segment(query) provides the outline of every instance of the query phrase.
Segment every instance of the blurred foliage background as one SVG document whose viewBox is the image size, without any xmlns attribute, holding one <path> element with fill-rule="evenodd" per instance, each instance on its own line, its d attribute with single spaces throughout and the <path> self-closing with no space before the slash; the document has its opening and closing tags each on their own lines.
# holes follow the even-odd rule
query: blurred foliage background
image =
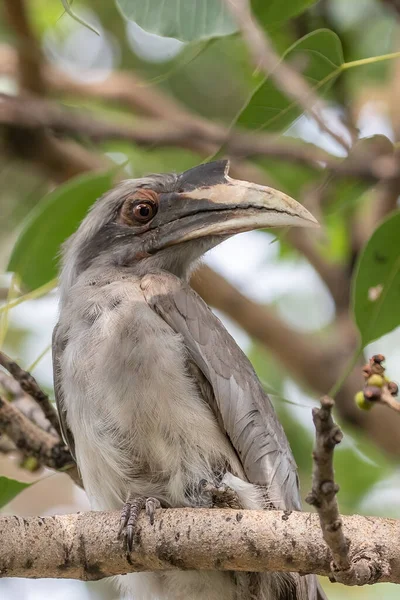
<svg viewBox="0 0 400 600">
<path fill-rule="evenodd" d="M 71 8 L 90 29 L 65 12 L 61 0 L 3 0 L 0 6 L 0 264 L 0 343 L 4 350 L 32 372 L 52 395 L 50 336 L 57 317 L 57 261 L 60 244 L 72 233 L 92 202 L 119 177 L 138 177 L 149 172 L 182 171 L 214 156 L 230 157 L 233 176 L 279 187 L 306 205 L 322 224 L 321 231 L 252 232 L 235 237 L 210 253 L 192 284 L 214 308 L 251 359 L 280 416 L 296 457 L 304 496 L 310 486 L 312 435 L 311 407 L 340 380 L 336 413 L 346 435 L 335 456 L 341 512 L 400 517 L 400 416 L 380 406 L 365 414 L 354 405 L 354 393 L 362 387 L 360 349 L 366 357 L 377 351 L 386 355 L 387 373 L 393 380 L 400 380 L 400 226 L 398 204 L 400 189 L 400 58 L 400 6 L 397 0 L 285 0 L 252 0 L 252 10 L 274 50 L 325 99 L 320 112 L 332 135 L 317 124 L 257 63 L 227 9 L 217 0 L 114 1 L 76 0 Z M 0 503 L 7 514 L 51 514 L 88 509 L 87 500 L 66 475 L 41 469 L 22 459 L 2 435 L 0 439 Z M 109 582 L 92 583 L 1 579 L 0 597 L 32 600 L 51 593 L 54 598 L 118 598 Z M 345 588 L 322 581 L 330 598 L 398 598 L 395 585 L 383 584 L 366 589 Z M 0 370 L 0 385 L 13 400 L 4 373 Z M 12 488 L 5 477 L 35 485 Z"/>
</svg>

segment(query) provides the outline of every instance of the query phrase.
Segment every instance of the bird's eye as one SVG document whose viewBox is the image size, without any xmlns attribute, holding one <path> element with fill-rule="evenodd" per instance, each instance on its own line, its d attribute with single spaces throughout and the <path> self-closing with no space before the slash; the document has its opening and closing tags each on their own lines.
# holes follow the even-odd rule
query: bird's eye
<svg viewBox="0 0 400 600">
<path fill-rule="evenodd" d="M 141 189 L 126 198 L 121 208 L 119 219 L 125 224 L 131 226 L 146 224 L 152 220 L 158 211 L 159 201 L 158 194 L 152 190 L 146 189 Z"/>
<path fill-rule="evenodd" d="M 151 220 L 155 215 L 157 211 L 157 207 L 155 203 L 151 201 L 139 201 L 132 206 L 132 215 L 135 220 L 141 223 L 145 223 Z"/>
</svg>

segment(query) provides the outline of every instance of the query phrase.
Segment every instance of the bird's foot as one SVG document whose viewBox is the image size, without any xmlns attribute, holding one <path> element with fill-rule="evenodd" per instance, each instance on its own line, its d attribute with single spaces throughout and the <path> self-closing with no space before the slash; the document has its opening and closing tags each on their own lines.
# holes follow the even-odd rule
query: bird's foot
<svg viewBox="0 0 400 600">
<path fill-rule="evenodd" d="M 132 551 L 135 534 L 137 531 L 137 523 L 141 510 L 145 509 L 146 514 L 148 517 L 151 525 L 153 525 L 155 512 L 157 509 L 161 508 L 161 504 L 158 499 L 151 497 L 148 498 L 140 497 L 131 498 L 130 496 L 124 505 L 121 512 L 120 525 L 118 537 L 123 537 L 128 551 Z"/>
<path fill-rule="evenodd" d="M 199 486 L 200 494 L 207 494 L 211 500 L 211 508 L 223 508 L 242 509 L 241 503 L 238 495 L 236 491 L 224 483 L 215 484 L 206 480 L 201 480 Z"/>
</svg>

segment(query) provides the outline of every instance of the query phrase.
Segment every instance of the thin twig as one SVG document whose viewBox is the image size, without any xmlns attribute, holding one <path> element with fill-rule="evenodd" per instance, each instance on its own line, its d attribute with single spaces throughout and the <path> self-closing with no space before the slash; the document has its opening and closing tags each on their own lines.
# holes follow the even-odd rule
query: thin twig
<svg viewBox="0 0 400 600">
<path fill-rule="evenodd" d="M 396 412 L 400 412 L 400 402 L 395 399 L 388 389 L 386 385 L 382 390 L 381 396 L 379 402 L 387 406 Z"/>
<path fill-rule="evenodd" d="M 322 130 L 328 134 L 348 152 L 350 146 L 343 137 L 331 129 L 326 123 L 321 115 L 324 104 L 311 88 L 303 77 L 280 58 L 275 51 L 272 44 L 252 15 L 249 0 L 224 0 L 240 30 L 256 67 L 261 69 L 267 77 L 271 77 L 275 82 L 277 86 L 287 97 L 292 99 L 306 112 L 312 116 Z"/>
<path fill-rule="evenodd" d="M 41 389 L 36 380 L 30 373 L 24 370 L 14 361 L 3 352 L 0 352 L 0 363 L 14 378 L 20 384 L 21 388 L 35 400 L 42 410 L 46 418 L 51 424 L 60 439 L 62 438 L 61 430 L 57 413 L 50 401 L 48 395 Z"/>
<path fill-rule="evenodd" d="M 318 513 L 323 537 L 331 552 L 332 558 L 331 567 L 333 580 L 349 585 L 365 585 L 379 568 L 375 554 L 367 551 L 366 547 L 355 553 L 353 547 L 350 555 L 349 551 L 350 545 L 343 532 L 343 523 L 339 511 L 336 497 L 339 487 L 334 479 L 333 459 L 335 446 L 344 438 L 342 432 L 332 419 L 332 411 L 335 403 L 330 397 L 326 396 L 321 399 L 321 408 L 313 408 L 313 419 L 316 431 L 316 439 L 313 457 L 312 490 L 306 499 L 307 504 L 314 505 Z"/>
</svg>

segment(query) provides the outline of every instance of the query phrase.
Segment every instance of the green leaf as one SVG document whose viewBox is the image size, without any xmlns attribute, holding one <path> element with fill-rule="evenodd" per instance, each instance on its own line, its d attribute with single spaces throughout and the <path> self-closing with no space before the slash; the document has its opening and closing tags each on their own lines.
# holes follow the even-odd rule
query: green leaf
<svg viewBox="0 0 400 600">
<path fill-rule="evenodd" d="M 312 88 L 321 93 L 327 90 L 341 71 L 343 63 L 343 54 L 340 40 L 334 32 L 326 29 L 321 29 L 305 36 L 290 47 L 283 55 L 283 59 L 298 65 L 304 65 L 302 73 Z M 235 120 L 237 124 L 247 128 L 274 131 L 280 131 L 288 127 L 302 112 L 295 102 L 288 98 L 280 91 L 269 76 L 258 87 L 253 93 Z"/>
<path fill-rule="evenodd" d="M 92 204 L 103 194 L 112 187 L 115 170 L 105 173 L 92 173 L 79 176 L 58 187 L 46 196 L 42 200 L 29 215 L 24 227 L 13 249 L 7 270 L 16 272 L 27 289 L 35 289 L 53 279 L 57 276 L 58 267 L 57 263 L 61 244 L 74 232 Z"/>
<path fill-rule="evenodd" d="M 166 37 L 172 37 L 185 42 L 191 42 L 229 35 L 237 31 L 237 27 L 223 1 L 224 0 L 165 0 L 161 2 L 157 0 L 116 0 L 117 7 L 126 19 L 134 22 L 143 29 L 151 33 Z"/>
<path fill-rule="evenodd" d="M 18 494 L 31 485 L 30 483 L 24 483 L 4 476 L 0 476 L 0 509 L 6 505 L 14 499 Z"/>
<path fill-rule="evenodd" d="M 317 0 L 286 0 L 285 2 L 281 2 L 270 0 L 252 0 L 251 4 L 253 13 L 264 28 L 269 31 L 274 29 L 279 25 L 291 18 L 297 16 L 303 12 L 313 4 L 317 3 Z"/>
<path fill-rule="evenodd" d="M 363 346 L 388 333 L 400 325 L 400 255 L 399 246 L 400 224 L 400 212 L 395 212 L 384 221 L 376 230 L 368 242 L 359 260 L 353 280 L 352 293 L 352 301 L 356 324 L 360 332 Z"/>
</svg>

